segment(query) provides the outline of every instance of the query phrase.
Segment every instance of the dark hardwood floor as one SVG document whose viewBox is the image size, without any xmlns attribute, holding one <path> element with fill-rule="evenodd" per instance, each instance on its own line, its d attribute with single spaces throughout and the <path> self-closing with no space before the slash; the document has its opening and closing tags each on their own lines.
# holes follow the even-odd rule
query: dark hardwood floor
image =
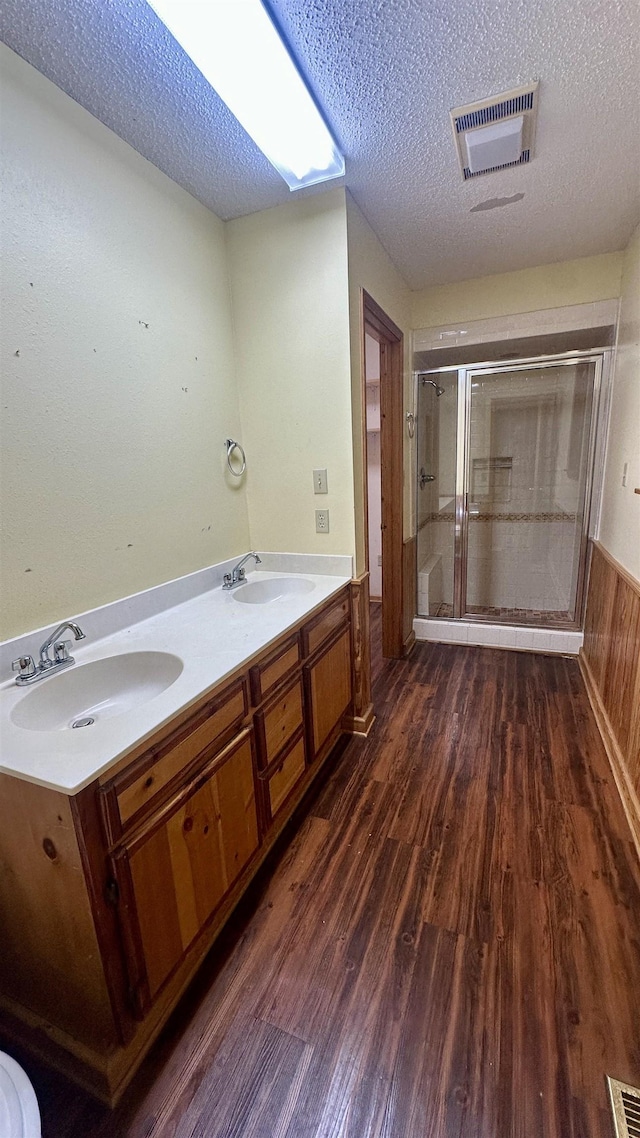
<svg viewBox="0 0 640 1138">
<path fill-rule="evenodd" d="M 613 1138 L 603 1075 L 640 1084 L 640 875 L 624 815 L 574 660 L 497 650 L 419 644 L 408 661 L 374 660 L 376 723 L 368 740 L 352 740 L 236 916 L 116 1111 L 111 1113 L 60 1078 L 24 1059 L 41 1101 L 45 1138 L 485 1138 Z M 374 634 L 379 630 L 379 606 L 373 606 Z"/>
</svg>

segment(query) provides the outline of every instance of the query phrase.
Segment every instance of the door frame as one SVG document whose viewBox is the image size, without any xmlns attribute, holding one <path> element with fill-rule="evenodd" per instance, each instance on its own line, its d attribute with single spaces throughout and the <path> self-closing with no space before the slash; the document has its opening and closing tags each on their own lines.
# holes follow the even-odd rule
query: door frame
<svg viewBox="0 0 640 1138">
<path fill-rule="evenodd" d="M 404 334 L 364 288 L 361 293 L 361 390 L 362 404 L 365 566 L 369 572 L 368 453 L 366 430 L 366 362 L 365 333 L 372 335 L 380 344 L 380 438 L 382 561 L 382 655 L 388 658 L 404 657 L 403 616 L 403 419 Z"/>
</svg>

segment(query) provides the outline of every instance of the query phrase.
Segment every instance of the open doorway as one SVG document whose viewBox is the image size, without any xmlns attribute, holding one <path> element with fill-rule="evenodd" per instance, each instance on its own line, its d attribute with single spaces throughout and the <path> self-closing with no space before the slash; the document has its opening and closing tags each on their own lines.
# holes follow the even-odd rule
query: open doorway
<svg viewBox="0 0 640 1138">
<path fill-rule="evenodd" d="M 372 298 L 363 290 L 363 405 L 367 407 L 365 466 L 366 476 L 366 547 L 371 593 L 374 598 L 379 586 L 382 611 L 382 653 L 384 657 L 401 658 L 404 654 L 403 613 L 403 333 Z"/>
</svg>

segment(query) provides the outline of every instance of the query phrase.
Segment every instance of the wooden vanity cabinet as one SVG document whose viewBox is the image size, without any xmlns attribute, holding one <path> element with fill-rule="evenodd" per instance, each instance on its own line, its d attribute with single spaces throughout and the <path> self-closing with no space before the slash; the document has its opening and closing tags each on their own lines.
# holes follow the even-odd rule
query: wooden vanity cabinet
<svg viewBox="0 0 640 1138">
<path fill-rule="evenodd" d="M 19 829 L 10 840 L 0 839 L 0 921 L 5 923 L 6 967 L 0 962 L 0 1002 L 5 1036 L 37 1052 L 107 1102 L 114 1104 L 156 1037 L 237 902 L 321 768 L 349 718 L 353 671 L 349 587 L 204 699 L 74 797 L 5 776 L 5 806 L 0 798 L 0 829 L 19 819 Z"/>
</svg>

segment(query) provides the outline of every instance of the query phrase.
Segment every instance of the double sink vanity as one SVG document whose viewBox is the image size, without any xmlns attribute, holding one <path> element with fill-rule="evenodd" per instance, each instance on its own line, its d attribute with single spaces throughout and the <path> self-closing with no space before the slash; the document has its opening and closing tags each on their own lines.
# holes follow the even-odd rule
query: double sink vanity
<svg viewBox="0 0 640 1138">
<path fill-rule="evenodd" d="M 0 759 L 0 998 L 4 1036 L 40 1054 L 108 1103 L 116 1102 L 237 902 L 343 733 L 357 729 L 353 698 L 359 679 L 353 632 L 357 625 L 358 585 L 351 582 L 350 559 L 264 555 L 260 569 L 224 588 L 225 564 L 77 618 L 83 646 L 73 644 L 76 662 L 40 679 L 0 684 L 2 749 Z M 22 673 L 32 668 L 22 639 L 14 645 Z M 54 645 L 62 665 L 69 648 Z"/>
</svg>

